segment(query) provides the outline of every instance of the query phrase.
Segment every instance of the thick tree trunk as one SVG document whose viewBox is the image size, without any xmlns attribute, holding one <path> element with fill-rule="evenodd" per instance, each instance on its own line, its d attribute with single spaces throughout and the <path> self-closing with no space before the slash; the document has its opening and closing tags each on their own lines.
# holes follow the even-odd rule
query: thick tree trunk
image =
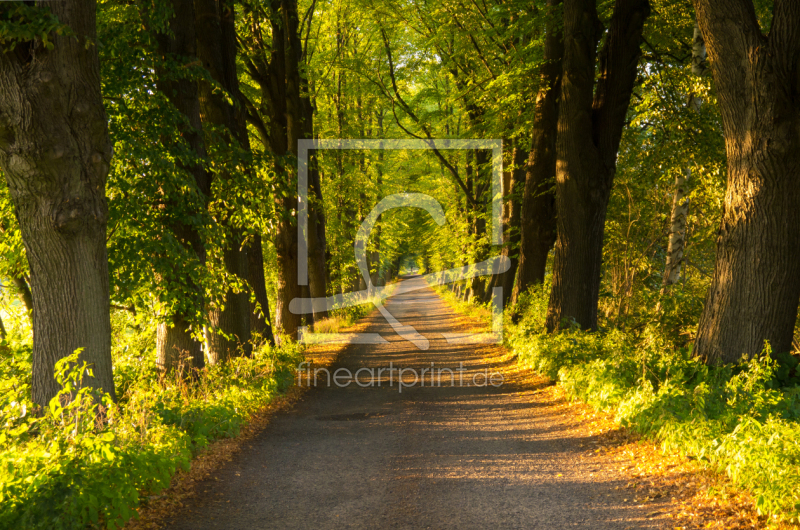
<svg viewBox="0 0 800 530">
<path fill-rule="evenodd" d="M 598 18 L 594 0 L 564 0 L 564 41 L 571 44 L 564 49 L 561 100 L 559 105 L 556 175 L 557 238 L 555 248 L 553 279 L 546 324 L 551 332 L 564 325 L 578 324 L 582 329 L 596 330 L 605 217 L 616 165 L 617 153 L 631 94 L 636 77 L 643 24 L 649 13 L 648 0 L 617 0 L 600 60 L 599 76 L 595 90 L 596 52 L 602 28 Z"/>
<path fill-rule="evenodd" d="M 298 156 L 298 139 L 313 137 L 313 107 L 309 98 L 301 94 L 304 82 L 300 74 L 303 52 L 295 0 L 274 0 L 252 19 L 252 26 L 258 32 L 251 44 L 258 53 L 246 59 L 249 74 L 260 87 L 262 107 L 250 119 L 263 131 L 262 142 L 276 156 Z M 298 209 L 296 168 L 277 164 L 276 171 L 285 178 L 283 183 L 285 194 L 275 196 L 275 206 L 280 215 L 274 238 L 277 256 L 278 280 L 275 310 L 275 331 L 295 340 L 302 318 L 289 310 L 290 300 L 301 297 L 303 290 L 299 283 L 297 265 L 299 244 L 295 216 Z M 324 234 L 325 228 L 319 175 L 312 157 L 309 174 L 309 192 L 313 198 L 309 216 L 309 284 L 308 292 L 316 296 L 325 296 L 327 289 L 327 247 Z M 260 23 L 265 19 L 270 21 L 269 45 L 265 44 Z M 323 317 L 324 313 L 313 317 Z"/>
<path fill-rule="evenodd" d="M 692 171 L 691 166 L 687 163 L 684 168 L 683 172 L 676 176 L 675 189 L 671 214 L 669 238 L 661 294 L 663 295 L 670 287 L 678 281 L 683 260 L 684 250 L 686 242 L 686 229 L 689 206 L 688 189 Z M 693 34 L 692 63 L 692 73 L 700 78 L 705 74 L 707 69 L 705 44 L 696 22 Z M 689 109 L 698 113 L 703 101 L 696 95 L 692 93 L 689 98 Z"/>
<path fill-rule="evenodd" d="M 241 102 L 236 65 L 236 37 L 234 19 L 234 6 L 232 0 L 194 0 L 197 35 L 197 55 L 216 82 L 220 84 L 235 102 Z M 250 307 L 249 294 L 246 290 L 238 293 L 230 288 L 225 294 L 223 307 L 214 307 L 209 312 L 209 324 L 206 335 L 209 359 L 212 364 L 240 354 L 248 355 L 250 351 Z M 234 106 L 229 103 L 226 95 L 222 94 L 209 82 L 200 82 L 200 100 L 203 119 L 213 125 L 226 127 L 228 131 L 226 140 L 233 146 L 237 141 L 241 149 L 249 149 L 249 144 L 245 134 L 243 105 Z M 245 239 L 243 231 L 237 227 L 227 226 L 229 240 L 223 252 L 223 263 L 227 273 L 244 282 L 249 278 L 247 253 L 242 243 Z M 221 178 L 229 178 L 223 174 Z"/>
<path fill-rule="evenodd" d="M 301 86 L 300 69 L 303 51 L 299 33 L 299 23 L 296 0 L 280 0 L 281 23 L 285 31 L 284 57 L 286 121 L 285 134 L 287 151 L 296 157 L 298 152 L 298 141 L 305 130 L 303 106 L 300 91 Z M 276 239 L 279 262 L 279 280 L 278 284 L 279 300 L 276 305 L 281 331 L 294 340 L 297 336 L 297 329 L 301 324 L 301 317 L 292 313 L 289 309 L 289 302 L 294 298 L 302 297 L 302 289 L 298 282 L 297 260 L 298 238 L 296 223 L 291 222 L 291 216 L 289 221 L 280 223 L 280 233 Z M 298 208 L 298 200 L 296 194 L 296 173 L 293 168 L 285 173 L 289 178 L 290 195 L 282 199 L 284 212 L 296 212 Z"/>
<path fill-rule="evenodd" d="M 176 314 L 158 325 L 156 347 L 157 365 L 161 371 L 171 371 L 179 366 L 182 372 L 186 368 L 202 369 L 206 363 L 200 341 L 194 337 L 190 315 Z M 206 158 L 205 144 L 203 139 L 198 85 L 194 79 L 177 77 L 176 72 L 157 69 L 158 88 L 187 120 L 186 126 L 182 127 L 181 135 L 200 159 Z M 159 52 L 163 58 L 190 63 L 196 59 L 196 36 L 193 0 L 171 0 L 173 15 L 169 21 L 170 34 L 160 33 L 155 34 Z M 171 228 L 177 237 L 194 252 L 198 259 L 197 266 L 203 267 L 206 261 L 205 246 L 197 227 L 177 221 Z M 185 168 L 193 177 L 197 192 L 205 199 L 210 194 L 211 176 L 200 164 Z M 175 276 L 167 279 L 171 282 L 187 282 L 185 292 L 194 293 L 196 306 L 204 308 L 204 299 L 201 288 L 191 281 L 191 274 L 178 270 Z"/>
<path fill-rule="evenodd" d="M 33 307 L 33 358 L 32 399 L 44 407 L 60 390 L 53 376 L 55 362 L 83 347 L 80 359 L 92 365 L 93 376 L 84 376 L 83 383 L 115 396 L 110 348 L 110 313 L 106 237 L 107 205 L 105 191 L 112 151 L 101 97 L 99 67 L 95 31 L 96 2 L 89 0 L 78 2 L 51 2 L 46 5 L 76 36 L 50 35 L 55 46 L 49 51 L 38 42 L 19 42 L 14 50 L 0 55 L 0 161 L 17 213 L 29 264 Z"/>
<path fill-rule="evenodd" d="M 310 150 L 308 164 L 308 196 L 313 197 L 309 204 L 308 233 L 308 255 L 309 259 L 308 274 L 310 296 L 314 298 L 322 298 L 326 296 L 328 287 L 326 258 L 327 250 L 326 225 L 322 189 L 317 157 L 315 150 Z M 302 112 L 303 138 L 310 139 L 314 138 L 314 118 L 315 110 L 312 100 L 312 91 L 307 78 L 300 76 L 298 71 L 298 77 L 300 89 L 299 99 Z M 304 53 L 298 29 L 292 36 L 292 51 L 299 47 L 300 51 L 299 61 L 303 60 Z M 314 323 L 328 317 L 327 311 L 317 309 L 313 314 Z"/>
<path fill-rule="evenodd" d="M 695 0 L 697 19 L 707 47 L 718 94 L 725 135 L 728 164 L 727 189 L 718 237 L 715 271 L 698 329 L 694 353 L 712 364 L 738 361 L 743 354 L 756 355 L 768 340 L 774 352 L 790 351 L 800 295 L 800 132 L 800 112 L 797 96 L 800 91 L 800 2 L 776 1 L 769 36 L 762 35 L 751 1 L 741 0 Z"/>
<path fill-rule="evenodd" d="M 562 60 L 564 48 L 561 24 L 552 21 L 546 29 L 544 57 L 545 62 L 540 71 L 540 86 L 535 106 L 533 139 L 527 167 L 521 213 L 521 235 L 518 270 L 511 301 L 515 305 L 520 296 L 532 286 L 543 283 L 548 255 L 556 239 L 555 173 L 556 169 L 556 142 L 561 90 Z M 548 0 L 548 5 L 552 8 L 560 4 L 562 0 Z"/>
<path fill-rule="evenodd" d="M 390 264 L 387 264 L 384 269 L 382 274 L 383 278 L 383 285 L 386 285 L 390 283 L 393 278 L 395 272 Z"/>
<path fill-rule="evenodd" d="M 297 331 L 301 324 L 301 315 L 290 312 L 289 305 L 292 299 L 301 297 L 301 289 L 298 283 L 297 263 L 298 249 L 297 226 L 289 220 L 281 220 L 278 225 L 278 229 L 275 238 L 275 244 L 278 261 L 278 272 L 275 326 L 278 331 L 293 340 L 297 338 Z M 288 197 L 279 202 L 279 206 L 287 211 L 297 210 L 297 198 Z"/>
<path fill-rule="evenodd" d="M 473 262 L 476 263 L 484 259 L 484 248 L 483 241 L 486 236 L 486 220 L 482 217 L 476 217 L 473 221 L 472 230 L 472 234 L 477 247 L 473 256 Z M 487 290 L 485 277 L 473 277 L 469 282 L 469 300 L 478 303 L 482 303 L 486 301 Z"/>
<path fill-rule="evenodd" d="M 222 309 L 215 307 L 209 311 L 209 324 L 206 330 L 206 337 L 209 361 L 213 364 L 225 361 L 234 356 L 250 356 L 252 349 L 250 326 L 251 310 L 248 291 L 238 292 L 229 289 L 225 297 L 225 305 Z M 234 230 L 231 238 L 232 242 L 223 252 L 223 264 L 227 272 L 245 281 L 249 278 L 248 261 L 247 251 L 237 247 L 235 242 L 245 239 L 241 231 Z"/>
<path fill-rule="evenodd" d="M 168 323 L 160 323 L 157 328 L 156 344 L 157 348 L 157 366 L 162 373 L 177 371 L 181 376 L 188 375 L 191 369 L 200 369 L 204 367 L 204 355 L 201 347 L 201 343 L 192 336 L 190 323 L 180 314 L 175 314 Z"/>
<path fill-rule="evenodd" d="M 286 31 L 281 0 L 275 0 L 252 13 L 249 21 L 252 32 L 247 36 L 252 39 L 248 43 L 254 51 L 245 60 L 249 75 L 261 88 L 261 107 L 251 108 L 247 118 L 259 131 L 261 141 L 265 149 L 277 157 L 291 155 L 289 133 L 297 134 L 297 118 L 288 116 L 289 108 L 301 109 L 299 100 L 292 103 L 288 102 L 287 81 Z M 274 240 L 277 256 L 278 277 L 274 319 L 270 332 L 275 340 L 278 333 L 291 337 L 296 336 L 296 330 L 301 321 L 300 317 L 289 312 L 289 302 L 300 295 L 300 287 L 297 283 L 297 227 L 293 220 L 297 207 L 296 184 L 293 171 L 279 159 L 275 166 L 276 172 L 285 177 L 284 193 L 274 195 L 275 207 L 280 216 L 276 228 Z M 318 247 L 324 253 L 324 228 L 320 239 L 319 230 L 320 223 L 324 224 L 324 219 L 316 215 L 317 210 L 311 205 L 309 231 L 314 241 L 309 246 L 310 265 L 309 274 L 315 286 L 319 286 L 315 264 L 319 260 Z M 259 285 L 265 284 L 263 262 L 263 256 L 255 249 L 250 250 L 256 253 L 255 259 L 250 257 L 251 269 L 251 284 L 256 291 L 256 298 L 261 297 Z M 321 201 L 321 187 L 317 196 L 316 189 L 319 185 L 319 177 L 313 156 L 308 167 L 311 196 Z M 261 307 L 266 311 L 263 320 L 261 315 L 254 315 L 259 321 L 258 328 L 268 323 L 269 319 L 265 288 Z M 270 45 L 265 44 L 261 22 L 267 20 L 271 23 Z M 303 112 L 314 113 L 309 102 Z M 246 127 L 242 127 L 242 137 L 246 136 Z M 294 138 L 295 154 L 297 146 Z"/>
</svg>

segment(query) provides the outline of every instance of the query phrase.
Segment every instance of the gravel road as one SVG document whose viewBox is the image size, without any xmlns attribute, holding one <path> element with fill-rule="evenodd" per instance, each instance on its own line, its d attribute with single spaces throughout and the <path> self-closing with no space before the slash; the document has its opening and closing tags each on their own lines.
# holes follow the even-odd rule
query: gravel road
<svg viewBox="0 0 800 530">
<path fill-rule="evenodd" d="M 324 373 L 291 411 L 278 413 L 268 426 L 230 462 L 197 486 L 197 494 L 165 526 L 172 529 L 361 528 L 557 529 L 564 528 L 614 529 L 663 527 L 665 505 L 636 506 L 623 486 L 629 479 L 616 470 L 624 463 L 605 455 L 587 456 L 596 439 L 579 419 L 564 414 L 563 402 L 558 407 L 551 393 L 540 392 L 548 383 L 534 377 L 518 379 L 508 376 L 502 386 L 481 385 L 484 371 L 512 374 L 513 363 L 500 347 L 448 343 L 441 334 L 456 331 L 461 320 L 428 286 L 418 290 L 399 293 L 388 300 L 387 307 L 403 324 L 410 324 L 431 341 L 426 352 L 397 336 L 378 312 L 372 312 L 367 331 L 381 333 L 387 344 L 349 344 L 332 370 L 343 367 L 354 373 L 361 368 L 416 368 L 457 368 L 463 363 L 463 386 L 456 371 L 454 387 L 447 371 L 442 372 L 442 385 L 431 387 L 427 372 L 424 385 L 398 387 L 396 371 L 390 387 L 388 370 L 366 387 L 326 385 Z M 403 383 L 411 385 L 414 375 L 406 370 Z M 363 370 L 359 382 L 369 383 Z"/>
</svg>

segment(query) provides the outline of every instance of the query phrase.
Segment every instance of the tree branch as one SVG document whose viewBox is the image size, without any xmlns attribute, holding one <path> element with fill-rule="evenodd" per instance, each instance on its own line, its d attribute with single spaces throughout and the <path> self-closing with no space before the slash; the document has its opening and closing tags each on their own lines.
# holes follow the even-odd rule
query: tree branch
<svg viewBox="0 0 800 530">
<path fill-rule="evenodd" d="M 397 100 L 406 114 L 424 131 L 427 140 L 431 141 L 431 149 L 440 161 L 448 170 L 464 192 L 468 202 L 475 207 L 475 201 L 459 174 L 457 169 L 452 165 L 432 143 L 433 138 L 429 130 L 420 120 L 401 96 L 397 85 L 390 45 L 388 37 L 384 29 L 381 26 L 380 30 L 388 60 L 389 66 L 389 73 L 392 89 Z M 395 98 L 390 98 L 392 105 L 392 109 L 397 125 L 408 134 L 416 138 L 423 139 L 409 131 L 401 125 L 395 110 Z"/>
</svg>

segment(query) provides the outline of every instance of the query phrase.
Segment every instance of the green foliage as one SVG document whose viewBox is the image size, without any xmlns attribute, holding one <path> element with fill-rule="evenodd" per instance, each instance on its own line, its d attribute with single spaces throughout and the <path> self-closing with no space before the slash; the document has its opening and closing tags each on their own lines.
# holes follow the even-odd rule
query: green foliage
<svg viewBox="0 0 800 530">
<path fill-rule="evenodd" d="M 223 263 L 223 249 L 232 244 L 231 229 L 267 235 L 275 213 L 271 205 L 275 179 L 269 154 L 250 152 L 227 141 L 229 131 L 206 122 L 202 124 L 206 157 L 200 157 L 187 140 L 185 132 L 192 129 L 186 118 L 170 101 L 162 86 L 177 79 L 216 84 L 198 61 L 158 52 L 157 32 L 166 32 L 171 11 L 164 1 L 123 3 L 104 0 L 99 3 L 98 14 L 102 90 L 115 154 L 110 167 L 107 189 L 109 212 L 109 266 L 112 300 L 120 306 L 137 308 L 151 318 L 166 321 L 178 313 L 201 330 L 208 310 L 207 303 L 220 304 L 228 287 L 240 292 L 246 288 L 240 279 L 229 273 Z M 198 187 L 192 168 L 203 168 L 213 179 L 208 197 Z"/>
<path fill-rule="evenodd" d="M 120 401 L 117 406 L 79 386 L 87 368 L 73 356 L 59 364 L 57 376 L 65 389 L 46 410 L 35 411 L 30 400 L 30 320 L 5 288 L 3 319 L 10 333 L 0 353 L 0 527 L 52 528 L 117 527 L 131 516 L 142 495 L 159 491 L 196 451 L 217 438 L 236 435 L 246 419 L 289 383 L 300 354 L 296 346 L 260 350 L 251 358 L 208 367 L 191 383 L 177 376 L 161 377 L 154 367 L 155 325 L 179 313 L 199 332 L 227 289 L 247 289 L 243 282 L 225 271 L 223 250 L 232 243 L 232 230 L 263 235 L 268 297 L 275 301 L 278 280 L 273 236 L 277 222 L 297 215 L 276 200 L 294 193 L 293 157 L 275 158 L 256 140 L 252 153 L 228 140 L 229 132 L 203 120 L 204 155 L 200 156 L 184 135 L 191 126 L 163 91 L 165 82 L 185 79 L 212 83 L 223 97 L 230 98 L 198 61 L 159 52 L 156 39 L 168 32 L 171 7 L 163 0 L 124 2 L 99 0 L 97 23 L 102 91 L 114 153 L 108 176 L 108 244 L 111 302 L 121 310 L 112 312 L 114 377 Z M 543 334 L 548 292 L 540 288 L 524 295 L 506 317 L 511 343 L 525 364 L 563 383 L 572 396 L 617 413 L 618 421 L 710 463 L 756 493 L 760 510 L 796 518 L 800 511 L 798 360 L 789 354 L 766 354 L 737 366 L 710 369 L 691 356 L 690 347 L 708 286 L 726 178 L 724 141 L 712 79 L 691 74 L 692 6 L 689 0 L 652 0 L 638 76 L 619 153 L 605 228 L 599 334 L 570 329 L 554 337 Z M 511 170 L 511 149 L 529 149 L 546 25 L 560 14 L 542 0 L 471 3 L 443 0 L 410 4 L 397 1 L 300 1 L 303 87 L 313 101 L 315 138 L 503 138 L 505 171 Z M 352 254 L 356 231 L 372 206 L 391 193 L 427 193 L 441 204 L 448 222 L 439 227 L 419 208 L 383 213 L 368 244 L 370 272 L 379 276 L 413 260 L 427 272 L 456 267 L 499 253 L 488 245 L 488 168 L 476 166 L 477 151 L 451 150 L 438 157 L 423 151 L 320 150 L 316 152 L 323 199 L 309 198 L 325 215 L 330 294 L 358 289 L 362 278 Z M 272 35 L 259 2 L 237 3 L 239 77 L 249 113 L 259 113 L 269 128 L 282 126 L 247 66 L 271 45 Z M 24 43 L 51 49 L 55 35 L 72 36 L 47 8 L 0 1 L 0 45 L 5 53 Z M 665 297 L 660 292 L 676 176 L 687 174 L 690 205 L 682 276 Z M 0 278 L 24 278 L 28 273 L 27 259 L 8 188 L 0 185 Z M 374 308 L 368 304 L 333 311 L 327 326 L 347 326 Z M 488 320 L 490 312 L 440 290 L 459 309 Z M 202 194 L 190 169 L 201 168 L 214 177 L 209 196 Z M 772 1 L 757 0 L 755 11 L 763 28 L 769 27 Z M 453 166 L 474 196 L 468 198 L 441 159 Z M 614 2 L 600 2 L 599 17 L 607 24 Z M 690 95 L 703 100 L 701 108 L 689 108 Z M 265 134 L 251 125 L 252 141 Z M 506 198 L 520 201 L 520 188 Z"/>
<path fill-rule="evenodd" d="M 70 36 L 74 34 L 68 26 L 61 24 L 56 16 L 45 6 L 33 6 L 20 2 L 0 4 L 0 45 L 4 54 L 14 50 L 18 44 L 39 41 L 47 49 L 53 49 L 52 35 Z"/>
<path fill-rule="evenodd" d="M 90 527 L 118 528 L 134 515 L 143 495 L 155 493 L 167 486 L 177 468 L 188 468 L 192 456 L 211 441 L 223 437 L 235 436 L 249 417 L 292 383 L 295 365 L 303 358 L 297 346 L 287 346 L 281 349 L 261 348 L 250 358 L 238 358 L 227 364 L 208 367 L 195 382 L 174 378 L 159 378 L 152 361 L 140 361 L 137 370 L 116 371 L 124 392 L 117 406 L 106 396 L 94 395 L 88 387 L 81 388 L 81 378 L 91 369 L 85 363 L 77 365 L 78 352 L 57 362 L 56 378 L 63 389 L 44 410 L 36 412 L 28 397 L 30 393 L 30 348 L 6 349 L 0 364 L 1 400 L 0 415 L 0 528 L 80 529 Z"/>
<path fill-rule="evenodd" d="M 0 235 L 0 277 L 20 277 L 27 273 L 28 265 L 18 224 L 14 218 L 14 206 L 4 178 L 0 183 Z"/>
<path fill-rule="evenodd" d="M 678 452 L 706 461 L 713 469 L 727 473 L 733 482 L 753 491 L 760 512 L 797 520 L 800 514 L 800 386 L 796 386 L 797 359 L 789 355 L 773 355 L 768 346 L 761 355 L 733 366 L 709 367 L 692 356 L 690 348 L 678 346 L 659 325 L 648 325 L 640 334 L 614 329 L 592 333 L 571 329 L 555 335 L 545 335 L 542 324 L 546 310 L 546 294 L 542 289 L 526 294 L 517 310 L 523 316 L 507 336 L 521 363 L 561 383 L 571 396 L 598 408 L 614 412 L 619 423 L 660 441 L 666 450 Z"/>
</svg>

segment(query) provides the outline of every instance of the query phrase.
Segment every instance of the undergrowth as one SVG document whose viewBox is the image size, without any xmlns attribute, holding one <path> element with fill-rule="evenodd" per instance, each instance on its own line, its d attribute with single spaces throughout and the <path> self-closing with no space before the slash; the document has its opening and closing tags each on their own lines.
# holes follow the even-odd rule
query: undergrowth
<svg viewBox="0 0 800 530">
<path fill-rule="evenodd" d="M 734 365 L 710 367 L 692 356 L 690 346 L 679 346 L 665 334 L 659 322 L 651 322 L 635 332 L 611 329 L 590 333 L 574 328 L 552 335 L 546 334 L 543 326 L 547 303 L 547 293 L 540 290 L 526 294 L 506 315 L 506 341 L 524 365 L 561 383 L 571 397 L 614 414 L 620 424 L 661 442 L 665 450 L 700 459 L 713 469 L 727 474 L 734 483 L 752 491 L 759 512 L 773 518 L 798 522 L 800 511 L 800 392 L 796 359 L 788 354 L 772 354 L 768 346 L 757 356 Z"/>
<path fill-rule="evenodd" d="M 261 347 L 251 358 L 234 358 L 229 363 L 206 367 L 193 381 L 176 377 L 161 377 L 155 367 L 153 351 L 136 349 L 136 335 L 114 350 L 115 380 L 120 398 L 116 405 L 106 396 L 94 395 L 88 388 L 80 388 L 80 380 L 91 368 L 77 365 L 77 353 L 57 363 L 56 377 L 63 389 L 44 410 L 35 412 L 30 397 L 31 349 L 26 344 L 12 340 L 1 346 L 0 361 L 0 528 L 77 529 L 91 527 L 119 528 L 133 515 L 142 498 L 166 488 L 178 468 L 188 469 L 192 456 L 215 439 L 235 436 L 251 415 L 261 409 L 292 382 L 295 367 L 303 358 L 298 346 L 290 344 L 280 348 Z"/>
<path fill-rule="evenodd" d="M 447 285 L 433 285 L 432 288 L 456 311 L 480 322 L 486 325 L 491 325 L 492 316 L 491 303 L 489 302 L 481 304 L 469 302 L 460 297 Z"/>
<path fill-rule="evenodd" d="M 290 341 L 277 348 L 262 346 L 250 357 L 241 357 L 205 368 L 193 377 L 162 376 L 155 366 L 155 324 L 147 320 L 147 315 L 135 316 L 120 310 L 112 315 L 113 330 L 112 354 L 118 403 L 81 387 L 81 380 L 92 368 L 77 364 L 78 352 L 58 363 L 55 377 L 64 390 L 43 410 L 38 410 L 31 401 L 31 354 L 29 329 L 15 324 L 9 337 L 0 344 L 0 528 L 53 529 L 118 528 L 135 515 L 141 500 L 166 488 L 177 469 L 188 469 L 193 456 L 215 439 L 237 436 L 244 423 L 292 384 L 296 366 L 304 359 L 299 345 Z M 370 304 L 331 310 L 329 318 L 318 323 L 316 332 L 334 332 L 351 325 L 375 308 Z M 388 296 L 395 286 L 390 284 L 383 293 Z"/>
<path fill-rule="evenodd" d="M 369 298 L 367 303 L 362 303 L 355 305 L 333 309 L 328 312 L 328 317 L 316 323 L 313 329 L 314 333 L 336 333 L 347 328 L 352 326 L 362 318 L 366 316 L 374 310 L 375 306 L 372 302 L 380 298 L 376 294 Z M 391 283 L 382 287 L 382 298 L 384 299 L 392 295 L 398 284 L 396 283 Z"/>
</svg>

